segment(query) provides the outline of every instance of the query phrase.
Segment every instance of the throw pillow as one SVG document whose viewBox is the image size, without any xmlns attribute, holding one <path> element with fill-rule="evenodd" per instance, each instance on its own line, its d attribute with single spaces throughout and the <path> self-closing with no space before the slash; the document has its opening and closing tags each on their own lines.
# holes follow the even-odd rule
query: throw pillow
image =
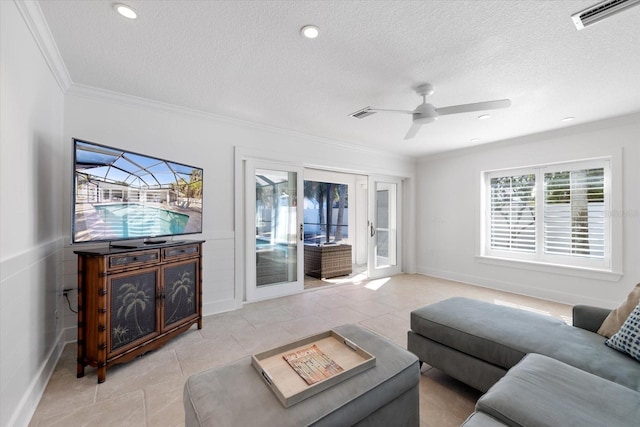
<svg viewBox="0 0 640 427">
<path fill-rule="evenodd" d="M 600 327 L 597 333 L 608 338 L 617 333 L 634 308 L 640 303 L 640 282 L 629 294 L 625 302 L 619 307 L 611 312 L 606 318 Z"/>
<path fill-rule="evenodd" d="M 605 341 L 606 345 L 619 351 L 629 354 L 637 360 L 640 361 L 640 305 L 639 303 L 626 320 L 618 332 L 609 339 Z"/>
</svg>

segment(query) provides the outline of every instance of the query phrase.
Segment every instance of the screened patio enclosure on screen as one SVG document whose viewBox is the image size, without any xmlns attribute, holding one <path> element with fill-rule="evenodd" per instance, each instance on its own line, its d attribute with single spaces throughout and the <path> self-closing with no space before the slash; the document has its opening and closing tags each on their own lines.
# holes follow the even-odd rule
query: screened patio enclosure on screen
<svg viewBox="0 0 640 427">
<path fill-rule="evenodd" d="M 75 140 L 74 158 L 73 237 L 73 242 L 104 241 L 195 233 L 202 232 L 202 169 L 97 144 Z"/>
</svg>

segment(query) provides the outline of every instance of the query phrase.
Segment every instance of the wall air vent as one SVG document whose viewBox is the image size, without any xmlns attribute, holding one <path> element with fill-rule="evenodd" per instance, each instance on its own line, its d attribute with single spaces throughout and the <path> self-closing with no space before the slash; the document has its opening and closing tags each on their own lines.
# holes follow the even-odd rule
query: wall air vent
<svg viewBox="0 0 640 427">
<path fill-rule="evenodd" d="M 360 119 L 367 117 L 376 113 L 375 111 L 371 111 L 370 108 L 372 107 L 367 107 L 350 114 L 349 115 L 349 116 Z"/>
<path fill-rule="evenodd" d="M 571 16 L 574 23 L 577 29 L 580 30 L 627 9 L 633 6 L 640 4 L 640 0 L 605 0 L 594 5 L 586 9 L 576 13 Z"/>
</svg>

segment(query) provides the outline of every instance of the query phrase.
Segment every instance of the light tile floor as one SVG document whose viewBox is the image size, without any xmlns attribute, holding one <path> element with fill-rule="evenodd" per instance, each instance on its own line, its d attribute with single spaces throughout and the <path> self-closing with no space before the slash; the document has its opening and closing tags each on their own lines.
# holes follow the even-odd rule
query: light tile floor
<svg viewBox="0 0 640 427">
<path fill-rule="evenodd" d="M 366 280 L 367 270 L 367 264 L 352 264 L 352 273 L 348 275 L 329 278 L 320 279 L 309 276 L 305 274 L 304 279 L 304 288 L 305 290 L 322 287 L 325 287 L 329 285 L 344 284 L 350 282 Z"/>
<path fill-rule="evenodd" d="M 95 369 L 87 368 L 84 378 L 76 379 L 76 344 L 66 346 L 30 424 L 34 426 L 87 426 L 92 425 L 127 426 L 181 426 L 185 423 L 182 399 L 184 382 L 191 374 L 222 365 L 242 357 L 345 323 L 358 323 L 405 347 L 410 310 L 454 296 L 465 296 L 500 304 L 506 304 L 551 315 L 570 322 L 571 307 L 567 305 L 420 275 L 401 275 L 390 278 L 335 285 L 290 296 L 249 304 L 236 311 L 205 317 L 201 331 L 194 327 L 158 350 L 149 353 L 129 363 L 115 366 L 108 370 L 105 383 L 98 385 Z M 473 410 L 479 392 L 425 365 L 422 369 L 420 388 L 420 406 L 421 426 L 459 426 Z"/>
</svg>

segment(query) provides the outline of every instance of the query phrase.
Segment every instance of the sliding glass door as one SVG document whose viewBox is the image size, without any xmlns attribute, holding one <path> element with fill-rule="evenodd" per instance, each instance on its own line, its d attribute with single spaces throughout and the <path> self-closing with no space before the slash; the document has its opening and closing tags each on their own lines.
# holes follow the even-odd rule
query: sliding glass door
<svg viewBox="0 0 640 427">
<path fill-rule="evenodd" d="M 400 205 L 401 195 L 401 183 L 399 179 L 370 176 L 368 184 L 369 215 L 368 228 L 369 245 L 368 268 L 369 278 L 377 278 L 401 273 L 399 235 L 399 227 L 401 215 Z"/>
<path fill-rule="evenodd" d="M 246 165 L 245 193 L 246 199 L 246 214 L 249 216 L 246 221 L 246 257 L 247 263 L 246 276 L 247 280 L 246 295 L 247 301 L 269 298 L 301 291 L 304 285 L 303 262 L 303 245 L 302 204 L 303 182 L 302 168 L 270 162 L 247 160 Z"/>
</svg>

